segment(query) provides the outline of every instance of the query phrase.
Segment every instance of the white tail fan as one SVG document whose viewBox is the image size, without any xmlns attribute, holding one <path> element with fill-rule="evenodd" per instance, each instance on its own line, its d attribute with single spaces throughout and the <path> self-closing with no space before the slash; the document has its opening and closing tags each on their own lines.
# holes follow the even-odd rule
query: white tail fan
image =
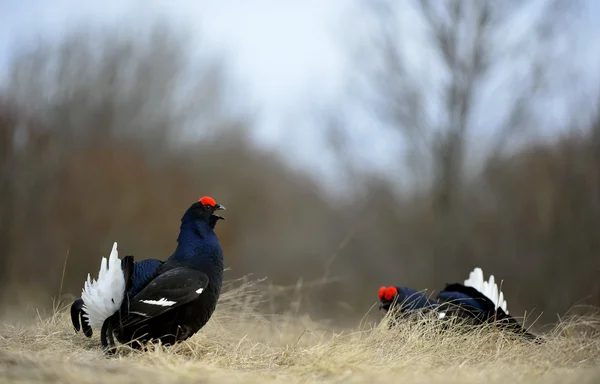
<svg viewBox="0 0 600 384">
<path fill-rule="evenodd" d="M 504 295 L 499 289 L 495 282 L 494 276 L 490 275 L 489 281 L 485 281 L 483 273 L 481 268 L 476 267 L 470 274 L 468 279 L 464 281 L 464 285 L 476 289 L 491 300 L 495 304 L 495 308 L 502 308 L 508 315 L 507 304 Z"/>
<path fill-rule="evenodd" d="M 107 263 L 107 258 L 102 257 L 101 264 L 97 280 L 91 280 L 89 273 L 83 289 L 81 297 L 84 303 L 83 308 L 85 312 L 84 316 L 87 317 L 90 326 L 97 329 L 101 328 L 105 320 L 116 312 L 120 307 L 124 298 L 125 285 L 125 278 L 121 266 L 121 259 L 118 257 L 117 244 L 115 241 Z"/>
</svg>

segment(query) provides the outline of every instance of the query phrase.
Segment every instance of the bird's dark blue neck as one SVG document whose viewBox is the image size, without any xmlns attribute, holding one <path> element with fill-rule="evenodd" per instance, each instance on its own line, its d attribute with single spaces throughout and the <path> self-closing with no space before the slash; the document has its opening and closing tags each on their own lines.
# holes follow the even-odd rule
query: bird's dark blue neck
<svg viewBox="0 0 600 384">
<path fill-rule="evenodd" d="M 178 245 L 174 253 L 169 259 L 180 263 L 184 263 L 191 267 L 200 269 L 209 274 L 214 271 L 215 275 L 222 275 L 223 265 L 223 257 L 221 248 L 217 237 L 207 220 L 196 217 L 190 210 L 184 214 L 181 221 L 180 232 L 177 240 Z"/>
</svg>

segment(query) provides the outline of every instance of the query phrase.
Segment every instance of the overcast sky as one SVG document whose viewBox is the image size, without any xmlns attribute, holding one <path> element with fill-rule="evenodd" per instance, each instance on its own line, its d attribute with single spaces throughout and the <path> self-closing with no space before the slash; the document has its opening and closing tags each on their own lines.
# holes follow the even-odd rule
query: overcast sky
<svg viewBox="0 0 600 384">
<path fill-rule="evenodd" d="M 276 143 L 279 137 L 303 124 L 302 119 L 314 106 L 334 104 L 337 96 L 345 91 L 349 63 L 348 54 L 353 30 L 360 28 L 362 21 L 354 0 L 199 0 L 195 1 L 109 0 L 102 1 L 52 0 L 0 0 L 0 65 L 4 66 L 15 39 L 40 35 L 47 37 L 58 37 L 72 26 L 84 23 L 99 23 L 110 25 L 115 23 L 146 24 L 157 18 L 165 17 L 188 28 L 211 46 L 227 54 L 228 64 L 242 83 L 245 96 L 260 107 L 259 137 L 267 143 Z M 580 24 L 581 31 L 590 31 L 590 25 L 596 25 L 591 36 L 582 34 L 577 42 L 582 48 L 582 69 L 598 74 L 600 62 L 600 1 L 584 0 L 588 6 Z M 389 150 L 389 140 L 384 136 L 371 137 L 371 153 Z M 303 149 L 309 159 L 317 152 Z M 310 147 L 310 135 L 303 144 Z"/>
<path fill-rule="evenodd" d="M 71 26 L 89 22 L 109 25 L 132 20 L 141 25 L 150 24 L 155 18 L 166 18 L 189 29 L 214 49 L 224 52 L 227 56 L 229 66 L 233 66 L 239 80 L 243 82 L 245 87 L 269 115 L 276 115 L 316 86 L 320 93 L 330 94 L 338 89 L 343 79 L 344 48 L 338 39 L 340 18 L 351 2 L 343 0 L 326 0 L 279 1 L 257 0 L 143 1 L 144 8 L 140 9 L 140 2 L 136 0 L 83 1 L 71 0 L 18 0 L 14 1 L 2 0 L 0 11 L 0 56 L 6 58 L 15 39 L 41 35 L 47 37 L 59 36 Z"/>
</svg>

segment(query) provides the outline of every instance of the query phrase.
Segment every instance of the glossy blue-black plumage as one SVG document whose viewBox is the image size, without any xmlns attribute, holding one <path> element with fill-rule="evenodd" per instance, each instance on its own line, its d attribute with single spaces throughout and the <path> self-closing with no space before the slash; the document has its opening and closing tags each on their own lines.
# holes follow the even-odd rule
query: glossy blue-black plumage
<svg viewBox="0 0 600 384">
<path fill-rule="evenodd" d="M 133 297 L 138 293 L 147 285 L 149 281 L 153 279 L 157 274 L 160 267 L 164 262 L 159 260 L 153 259 L 147 259 L 135 263 L 133 272 L 132 281 L 132 286 L 128 296 Z"/>
<path fill-rule="evenodd" d="M 197 215 L 194 211 L 194 205 L 186 211 L 181 220 L 180 231 L 179 235 L 177 239 L 178 245 L 176 249 L 167 262 L 175 262 L 187 264 L 194 268 L 202 270 L 207 274 L 210 279 L 218 283 L 220 289 L 223 266 L 223 256 L 221 247 L 217 237 L 214 231 L 214 222 L 200 218 Z"/>
<path fill-rule="evenodd" d="M 449 291 L 443 291 L 438 294 L 437 299 L 438 301 L 456 305 L 462 305 L 468 308 L 473 311 L 474 310 L 482 313 L 486 312 L 490 309 L 486 302 L 461 292 Z"/>
<path fill-rule="evenodd" d="M 445 309 L 449 304 L 457 306 L 463 306 L 473 313 L 484 313 L 490 310 L 489 303 L 483 300 L 479 297 L 475 297 L 459 291 L 451 290 L 445 290 L 439 293 L 435 298 L 427 296 L 424 293 L 408 287 L 399 286 L 395 286 L 397 293 L 395 297 L 396 302 L 401 312 L 405 312 L 417 310 L 431 310 L 439 308 L 441 304 L 448 304 L 442 308 Z M 382 308 L 387 310 L 392 302 L 390 301 L 382 300 Z"/>
<path fill-rule="evenodd" d="M 186 211 L 181 220 L 180 231 L 177 239 L 178 245 L 175 251 L 168 260 L 194 264 L 199 270 L 208 270 L 209 278 L 218 279 L 218 270 L 223 268 L 222 250 L 214 229 L 215 222 L 208 222 L 197 219 L 191 208 Z M 132 288 L 129 294 L 132 298 L 139 292 L 156 276 L 164 262 L 160 260 L 152 259 L 147 259 L 135 263 L 133 275 Z"/>
<path fill-rule="evenodd" d="M 408 287 L 402 287 L 396 286 L 397 292 L 397 303 L 402 305 L 403 310 L 429 310 L 435 308 L 433 307 L 439 303 L 436 300 L 425 295 L 424 293 Z"/>
</svg>

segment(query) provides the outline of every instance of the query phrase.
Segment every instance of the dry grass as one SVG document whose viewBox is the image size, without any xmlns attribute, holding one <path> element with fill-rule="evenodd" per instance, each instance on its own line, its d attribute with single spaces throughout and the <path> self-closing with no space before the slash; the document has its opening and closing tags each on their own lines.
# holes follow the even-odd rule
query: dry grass
<svg viewBox="0 0 600 384">
<path fill-rule="evenodd" d="M 40 316 L 30 325 L 6 325 L 1 329 L 0 374 L 1 382 L 112 383 L 125 383 L 296 382 L 373 382 L 442 383 L 521 382 L 591 383 L 600 382 L 600 317 L 579 317 L 564 321 L 545 336 L 547 342 L 540 345 L 512 339 L 491 329 L 473 331 L 467 334 L 442 332 L 437 322 L 426 319 L 419 323 L 405 322 L 392 329 L 387 328 L 388 319 L 378 324 L 362 324 L 352 329 L 338 330 L 296 313 L 268 316 L 260 313 L 258 292 L 266 289 L 259 282 L 229 286 L 219 305 L 217 311 L 207 326 L 190 340 L 171 348 L 157 346 L 141 353 L 122 346 L 116 356 L 106 356 L 100 351 L 97 332 L 91 340 L 74 333 L 65 307 L 59 308 L 53 316 Z"/>
</svg>

